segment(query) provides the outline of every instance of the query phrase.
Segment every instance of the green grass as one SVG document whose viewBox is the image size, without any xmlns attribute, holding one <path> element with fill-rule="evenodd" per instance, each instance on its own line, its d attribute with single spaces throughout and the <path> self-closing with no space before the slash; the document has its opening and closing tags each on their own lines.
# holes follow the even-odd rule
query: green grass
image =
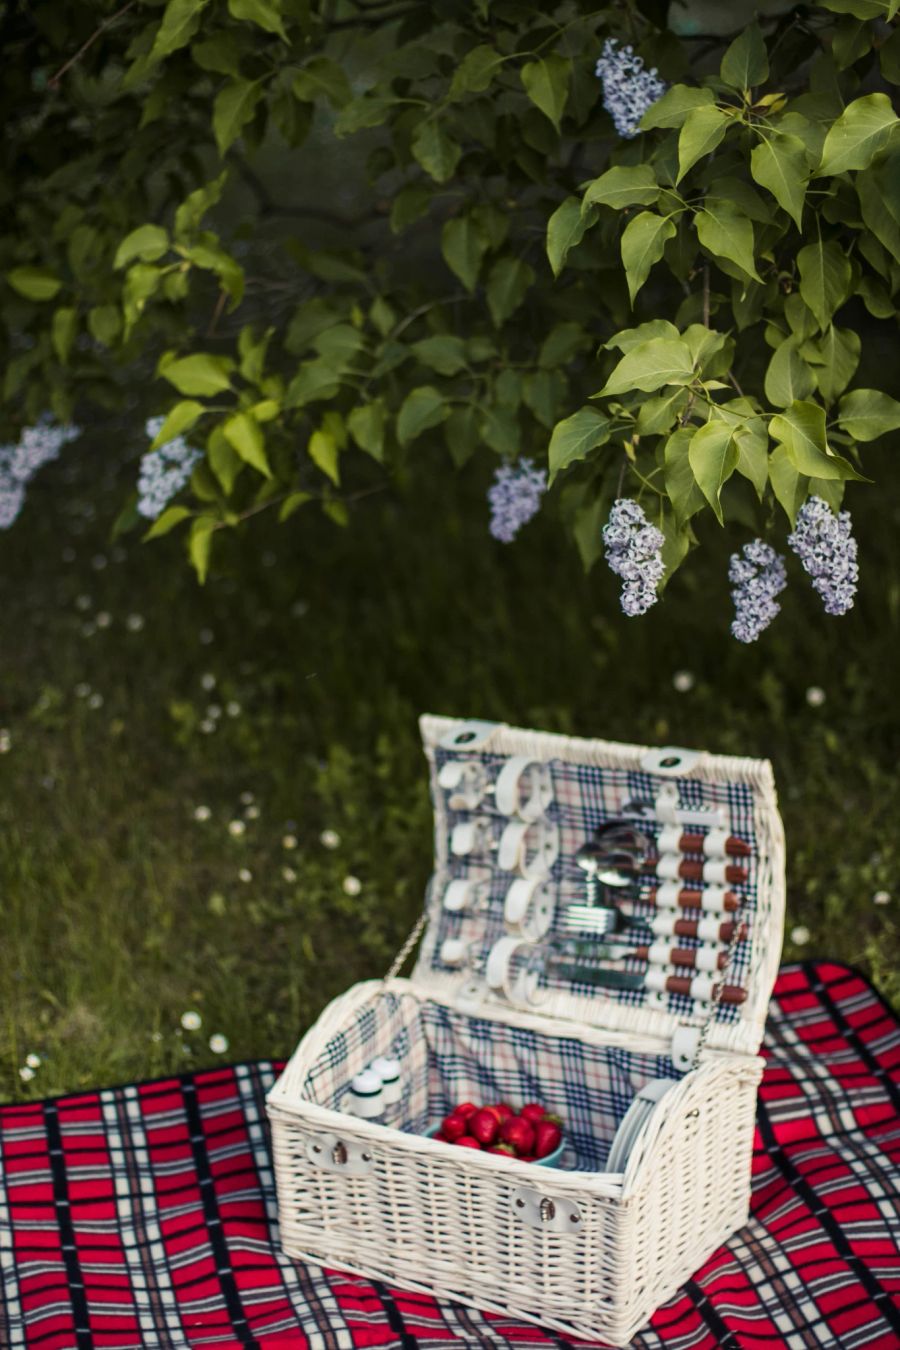
<svg viewBox="0 0 900 1350">
<path fill-rule="evenodd" d="M 349 532 L 303 511 L 280 531 L 264 520 L 224 548 L 207 588 L 198 589 L 175 541 L 109 543 L 108 527 L 135 471 L 120 463 L 122 435 L 108 431 L 43 472 L 20 522 L 0 540 L 4 639 L 0 653 L 0 724 L 10 732 L 10 750 L 0 757 L 0 1092 L 24 1098 L 214 1063 L 209 1034 L 228 1036 L 227 1059 L 287 1054 L 327 999 L 357 980 L 383 972 L 421 907 L 432 847 L 429 801 L 415 718 L 421 710 L 500 718 L 519 724 L 653 743 L 676 743 L 773 758 L 789 840 L 789 927 L 806 926 L 808 944 L 786 943 L 786 956 L 830 955 L 862 965 L 890 998 L 900 995 L 897 925 L 900 797 L 896 673 L 900 651 L 897 516 L 876 491 L 854 501 L 865 586 L 854 612 L 829 620 L 795 568 L 781 618 L 756 647 L 746 650 L 729 637 L 723 540 L 676 579 L 664 603 L 644 619 L 627 621 L 618 611 L 614 581 L 601 565 L 588 579 L 549 512 L 506 549 L 487 538 L 483 472 L 472 466 L 458 479 L 425 452 L 407 499 L 389 490 L 358 505 Z M 260 812 L 235 839 L 228 822 L 245 817 L 247 792 Z M 190 1008 L 202 1014 L 202 1030 L 183 1032 L 179 1017 Z M 201 730 L 210 702 L 224 709 L 211 735 Z M 43 1060 L 31 1082 L 18 1075 L 30 1052 Z M 679 669 L 695 676 L 688 693 L 672 686 Z M 822 707 L 807 705 L 810 685 L 826 691 Z M 335 850 L 319 842 L 325 828 L 341 836 Z M 342 889 L 348 875 L 362 882 L 357 897 Z"/>
</svg>

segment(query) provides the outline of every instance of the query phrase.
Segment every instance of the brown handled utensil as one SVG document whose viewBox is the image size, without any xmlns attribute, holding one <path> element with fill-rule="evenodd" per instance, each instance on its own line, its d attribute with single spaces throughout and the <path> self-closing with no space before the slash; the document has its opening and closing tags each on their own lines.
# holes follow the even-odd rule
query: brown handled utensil
<svg viewBox="0 0 900 1350">
<path fill-rule="evenodd" d="M 655 944 L 653 948 L 649 945 L 630 945 L 598 941 L 590 947 L 589 959 L 593 961 L 608 961 L 615 962 L 627 959 L 643 960 L 656 965 L 672 965 L 694 968 L 698 967 L 698 948 L 668 947 L 663 943 Z M 567 917 L 567 927 L 582 932 L 590 931 L 589 916 L 570 911 Z M 721 951 L 715 957 L 715 966 L 719 971 L 725 968 L 728 959 L 727 952 Z M 713 955 L 706 947 L 703 955 L 712 963 Z M 579 911 L 584 907 L 572 907 Z"/>
<path fill-rule="evenodd" d="M 684 853 L 704 853 L 706 836 L 693 833 L 683 833 L 677 843 L 677 851 Z M 723 843 L 722 850 L 726 855 L 734 857 L 746 857 L 751 855 L 751 848 L 747 843 L 731 835 Z"/>
<path fill-rule="evenodd" d="M 681 888 L 678 893 L 675 902 L 679 908 L 690 909 L 703 908 L 703 891 L 690 888 Z M 738 898 L 732 891 L 724 891 L 721 900 L 721 909 L 727 912 L 735 912 L 739 906 Z M 635 894 L 626 898 L 642 903 L 657 904 L 658 888 L 653 888 L 644 895 Z"/>
<path fill-rule="evenodd" d="M 680 879 L 696 881 L 723 880 L 730 885 L 746 883 L 748 877 L 747 868 L 731 864 L 725 866 L 712 860 L 704 862 L 682 858 L 672 869 Z M 645 875 L 660 875 L 661 857 L 647 859 L 642 865 L 640 870 Z M 667 858 L 671 855 L 663 855 Z"/>
</svg>

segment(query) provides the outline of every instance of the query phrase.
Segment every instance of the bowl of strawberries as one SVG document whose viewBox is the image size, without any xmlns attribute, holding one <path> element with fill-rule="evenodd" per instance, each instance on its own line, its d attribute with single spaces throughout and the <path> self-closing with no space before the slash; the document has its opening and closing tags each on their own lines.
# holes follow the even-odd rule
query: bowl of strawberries
<svg viewBox="0 0 900 1350">
<path fill-rule="evenodd" d="M 443 1120 L 426 1131 L 427 1136 L 452 1146 L 474 1149 L 502 1157 L 512 1158 L 546 1167 L 556 1165 L 563 1151 L 564 1143 L 561 1119 L 539 1103 L 530 1103 L 517 1110 L 505 1101 L 481 1107 L 469 1100 L 456 1105 Z"/>
</svg>

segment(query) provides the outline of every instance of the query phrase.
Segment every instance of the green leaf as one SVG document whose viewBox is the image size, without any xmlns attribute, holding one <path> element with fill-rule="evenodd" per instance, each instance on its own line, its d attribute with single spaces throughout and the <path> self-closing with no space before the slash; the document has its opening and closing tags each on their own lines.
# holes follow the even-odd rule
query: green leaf
<svg viewBox="0 0 900 1350">
<path fill-rule="evenodd" d="M 667 439 L 664 451 L 664 478 L 666 491 L 679 521 L 684 522 L 704 508 L 706 500 L 697 483 L 689 459 L 689 448 L 694 432 L 693 428 L 684 427 L 677 430 Z"/>
<path fill-rule="evenodd" d="M 653 319 L 631 328 L 621 330 L 608 340 L 604 345 L 606 349 L 618 350 L 623 353 L 654 338 L 669 338 L 677 340 L 681 336 L 677 327 L 666 319 Z"/>
<path fill-rule="evenodd" d="M 521 432 L 518 419 L 513 410 L 500 406 L 496 407 L 482 406 L 478 426 L 481 440 L 497 454 L 505 458 L 513 456 L 518 449 L 521 441 Z"/>
<path fill-rule="evenodd" d="M 521 70 L 521 80 L 529 99 L 551 122 L 558 132 L 567 99 L 572 69 L 572 61 L 556 53 L 552 53 L 547 57 L 524 65 Z"/>
<path fill-rule="evenodd" d="M 470 93 L 482 92 L 487 89 L 504 62 L 504 58 L 491 46 L 484 44 L 471 48 L 457 67 L 450 85 L 449 94 L 452 100 Z"/>
<path fill-rule="evenodd" d="M 282 504 L 280 508 L 278 517 L 279 523 L 283 523 L 287 520 L 302 506 L 314 499 L 313 495 L 306 492 L 299 491 L 289 494 Z"/>
<path fill-rule="evenodd" d="M 738 426 L 734 433 L 734 441 L 739 453 L 737 472 L 750 481 L 756 490 L 758 497 L 762 501 L 768 479 L 768 434 L 766 425 L 762 418 L 752 417 L 747 421 Z"/>
<path fill-rule="evenodd" d="M 642 436 L 668 433 L 687 405 L 689 398 L 689 391 L 683 387 L 678 387 L 669 392 L 650 398 L 639 407 L 637 422 L 637 431 Z"/>
<path fill-rule="evenodd" d="M 486 298 L 493 322 L 496 327 L 500 328 L 522 303 L 529 288 L 535 280 L 535 274 L 531 266 L 520 259 L 511 257 L 505 257 L 498 260 L 490 270 L 486 287 Z"/>
<path fill-rule="evenodd" d="M 427 212 L 433 197 L 432 189 L 423 183 L 413 183 L 401 189 L 393 199 L 390 214 L 390 225 L 392 232 L 399 233 L 420 218 Z"/>
<path fill-rule="evenodd" d="M 323 56 L 317 56 L 305 64 L 295 77 L 292 84 L 292 92 L 298 100 L 314 103 L 323 97 L 336 109 L 342 109 L 348 105 L 352 98 L 352 88 L 344 70 L 332 60 Z"/>
<path fill-rule="evenodd" d="M 616 165 L 589 183 L 583 197 L 584 208 L 595 204 L 609 206 L 616 210 L 635 205 L 651 205 L 657 200 L 660 190 L 653 168 L 649 163 L 632 166 Z"/>
<path fill-rule="evenodd" d="M 169 238 L 167 230 L 154 224 L 146 224 L 130 232 L 119 244 L 114 261 L 114 268 L 119 269 L 137 258 L 143 261 L 154 261 L 169 249 Z"/>
<path fill-rule="evenodd" d="M 423 386 L 414 389 L 408 394 L 400 409 L 397 420 L 397 435 L 400 443 L 403 447 L 414 440 L 425 431 L 442 423 L 450 414 L 450 406 L 438 390 L 431 386 Z"/>
<path fill-rule="evenodd" d="M 188 549 L 190 560 L 195 570 L 200 584 L 204 584 L 208 574 L 211 552 L 213 531 L 218 527 L 216 520 L 207 516 L 202 516 L 194 520 L 189 538 Z"/>
<path fill-rule="evenodd" d="M 144 542 L 161 537 L 168 533 L 179 523 L 193 514 L 189 509 L 183 506 L 177 505 L 167 507 L 153 523 L 143 536 Z"/>
<path fill-rule="evenodd" d="M 838 409 L 838 422 L 842 429 L 856 441 L 868 442 L 900 428 L 900 402 L 880 391 L 872 389 L 856 389 L 845 395 L 840 401 Z"/>
<path fill-rule="evenodd" d="M 550 483 L 564 469 L 574 462 L 584 459 L 591 450 L 606 443 L 610 436 L 611 421 L 592 407 L 585 407 L 557 424 L 553 429 L 549 449 Z"/>
<path fill-rule="evenodd" d="M 591 339 L 581 324 L 571 321 L 566 321 L 555 325 L 544 340 L 538 353 L 538 365 L 543 368 L 551 368 L 566 364 L 578 353 L 591 343 Z"/>
<path fill-rule="evenodd" d="M 669 383 L 686 384 L 693 378 L 693 365 L 689 348 L 684 341 L 665 338 L 655 338 L 631 348 L 623 355 L 600 394 L 605 397 L 637 390 L 651 393 Z"/>
<path fill-rule="evenodd" d="M 441 234 L 441 249 L 443 257 L 449 268 L 459 279 L 471 294 L 475 289 L 482 260 L 488 248 L 488 241 L 470 215 L 448 219 L 443 226 Z"/>
<path fill-rule="evenodd" d="M 472 403 L 453 408 L 444 425 L 444 437 L 451 457 L 456 467 L 461 468 L 471 457 L 480 442 L 480 436 L 478 430 L 478 410 Z"/>
<path fill-rule="evenodd" d="M 321 429 L 317 429 L 311 434 L 307 447 L 308 454 L 317 467 L 337 486 L 339 482 L 339 468 L 338 464 L 339 446 L 336 438 L 331 432 Z"/>
<path fill-rule="evenodd" d="M 214 101 L 212 123 L 219 153 L 222 157 L 240 134 L 243 127 L 252 117 L 263 94 L 262 81 L 239 80 L 230 82 L 217 95 Z"/>
<path fill-rule="evenodd" d="M 447 376 L 452 376 L 467 367 L 466 346 L 464 340 L 456 334 L 445 334 L 428 337 L 413 344 L 411 349 L 420 361 L 438 373 Z"/>
<path fill-rule="evenodd" d="M 244 466 L 244 461 L 236 452 L 225 436 L 222 425 L 213 428 L 207 443 L 207 459 L 210 469 L 226 495 L 230 494 L 239 475 Z"/>
<path fill-rule="evenodd" d="M 150 264 L 134 263 L 126 272 L 123 289 L 123 307 L 126 323 L 126 336 L 137 322 L 144 310 L 148 299 L 155 293 L 163 279 L 162 270 Z"/>
<path fill-rule="evenodd" d="M 62 284 L 58 277 L 48 267 L 36 266 L 20 266 L 12 269 L 5 274 L 8 282 L 18 293 L 28 299 L 38 302 L 50 301 L 58 294 Z"/>
<path fill-rule="evenodd" d="M 234 18 L 252 22 L 265 30 L 276 34 L 287 42 L 287 35 L 284 29 L 278 0 L 228 0 L 228 10 Z"/>
<path fill-rule="evenodd" d="M 867 168 L 886 144 L 892 130 L 898 120 L 888 97 L 885 93 L 872 93 L 850 102 L 828 131 L 817 176 L 829 175 Z"/>
<path fill-rule="evenodd" d="M 546 244 L 548 258 L 555 277 L 559 275 L 570 250 L 580 242 L 591 219 L 583 213 L 581 203 L 577 197 L 571 196 L 564 200 L 551 216 L 548 222 Z"/>
<path fill-rule="evenodd" d="M 413 134 L 411 144 L 412 154 L 425 171 L 438 183 L 444 183 L 453 176 L 462 152 L 461 147 L 454 139 L 449 136 L 442 126 L 432 115 L 428 114 L 425 120 L 418 123 Z"/>
<path fill-rule="evenodd" d="M 258 423 L 247 412 L 239 412 L 230 417 L 222 426 L 223 434 L 241 459 L 267 478 L 272 478 L 272 473 L 266 454 L 264 433 Z"/>
<path fill-rule="evenodd" d="M 289 385 L 284 399 L 288 407 L 298 407 L 318 400 L 334 398 L 340 387 L 340 373 L 330 361 L 321 358 L 302 363 Z"/>
<path fill-rule="evenodd" d="M 51 338 L 53 349 L 62 365 L 66 365 L 78 329 L 78 319 L 77 310 L 73 307 L 61 307 L 56 310 L 53 316 L 51 328 Z"/>
<path fill-rule="evenodd" d="M 175 404 L 169 411 L 159 431 L 154 438 L 149 448 L 153 451 L 168 443 L 191 428 L 207 410 L 204 404 L 191 400 L 182 400 Z"/>
<path fill-rule="evenodd" d="M 342 109 L 335 123 L 335 134 L 339 137 L 351 134 L 363 129 L 382 125 L 388 118 L 398 102 L 397 98 L 372 95 L 354 99 Z"/>
<path fill-rule="evenodd" d="M 196 353 L 189 356 L 171 361 L 159 369 L 159 374 L 175 387 L 181 393 L 192 396 L 207 397 L 230 388 L 230 374 L 235 364 L 228 358 L 205 353 Z"/>
<path fill-rule="evenodd" d="M 754 236 L 752 224 L 737 207 L 727 202 L 707 200 L 706 207 L 695 215 L 695 226 L 699 242 L 713 255 L 730 260 L 749 277 L 757 281 L 761 280 L 755 268 L 754 249 Z"/>
<path fill-rule="evenodd" d="M 811 364 L 818 390 L 827 405 L 842 394 L 853 377 L 858 366 L 861 353 L 861 340 L 853 329 L 840 329 L 832 323 L 817 341 L 809 340 L 802 345 L 801 356 Z"/>
<path fill-rule="evenodd" d="M 632 306 L 638 293 L 646 280 L 653 265 L 662 258 L 667 241 L 676 235 L 676 225 L 671 219 L 647 211 L 640 213 L 629 222 L 623 233 L 621 241 L 621 253 Z"/>
<path fill-rule="evenodd" d="M 800 277 L 799 291 L 802 298 L 814 315 L 822 331 L 827 327 L 835 310 L 841 306 L 850 294 L 852 274 L 850 262 L 840 244 L 835 240 L 824 242 L 818 240 L 801 248 L 797 256 Z"/>
<path fill-rule="evenodd" d="M 885 197 L 884 184 L 876 170 L 873 168 L 856 174 L 855 184 L 858 194 L 863 221 L 868 229 L 894 259 L 900 257 L 900 225 L 888 206 Z M 865 236 L 862 237 L 861 246 L 865 244 Z"/>
<path fill-rule="evenodd" d="M 806 148 L 800 139 L 791 135 L 768 134 L 752 150 L 750 160 L 751 173 L 755 181 L 772 193 L 779 205 L 794 221 L 799 230 L 802 226 L 802 215 L 809 173 Z"/>
<path fill-rule="evenodd" d="M 726 50 L 721 63 L 720 72 L 723 82 L 735 90 L 744 91 L 764 83 L 768 79 L 769 67 L 766 47 L 761 31 L 755 22 L 747 26 Z"/>
<path fill-rule="evenodd" d="M 241 329 L 238 339 L 238 349 L 240 357 L 240 373 L 248 383 L 258 384 L 262 379 L 267 349 L 275 330 L 272 326 L 259 335 L 252 324 L 247 324 Z"/>
<path fill-rule="evenodd" d="M 883 77 L 892 84 L 900 85 L 900 29 L 896 28 L 882 45 L 879 52 L 880 67 Z"/>
<path fill-rule="evenodd" d="M 734 427 L 723 420 L 716 419 L 708 422 L 694 431 L 690 441 L 688 455 L 690 466 L 698 486 L 713 509 L 720 524 L 725 525 L 720 500 L 721 490 L 736 468 L 739 460 L 739 451 L 734 442 Z"/>
<path fill-rule="evenodd" d="M 812 372 L 799 355 L 796 338 L 790 337 L 781 342 L 773 354 L 766 373 L 764 390 L 767 400 L 775 406 L 786 407 L 798 400 L 806 399 L 814 390 L 815 382 Z"/>
<path fill-rule="evenodd" d="M 383 458 L 387 414 L 383 400 L 379 398 L 368 404 L 356 407 L 350 413 L 347 419 L 347 427 L 356 444 L 364 451 L 381 463 Z"/>
<path fill-rule="evenodd" d="M 203 41 L 192 43 L 190 51 L 191 58 L 201 69 L 215 73 L 229 75 L 241 79 L 240 62 L 243 48 L 233 29 L 219 31 Z"/>
<path fill-rule="evenodd" d="M 679 167 L 676 182 L 679 182 L 696 162 L 705 155 L 711 153 L 720 143 L 724 137 L 731 119 L 714 104 L 697 107 L 689 113 L 682 126 L 679 136 L 678 147 Z"/>
<path fill-rule="evenodd" d="M 776 499 L 785 511 L 792 527 L 795 527 L 797 514 L 807 495 L 808 478 L 800 474 L 790 457 L 785 445 L 777 445 L 769 457 L 769 477 Z"/>
<path fill-rule="evenodd" d="M 226 170 L 218 177 L 189 194 L 176 210 L 175 217 L 175 233 L 177 238 L 181 239 L 197 230 L 206 212 L 220 200 L 228 175 Z"/>
<path fill-rule="evenodd" d="M 149 64 L 154 64 L 168 55 L 186 45 L 197 30 L 203 10 L 209 0 L 170 0 L 167 4 L 149 56 Z"/>
<path fill-rule="evenodd" d="M 640 125 L 644 131 L 656 128 L 673 128 L 680 127 L 691 112 L 699 108 L 712 106 L 715 102 L 715 95 L 711 89 L 694 87 L 676 83 L 644 113 Z"/>
<path fill-rule="evenodd" d="M 540 368 L 525 375 L 523 382 L 523 399 L 526 405 L 543 426 L 550 429 L 554 427 L 559 411 L 566 404 L 567 382 L 562 371 Z"/>
<path fill-rule="evenodd" d="M 92 337 L 103 345 L 109 347 L 115 342 L 122 330 L 122 321 L 121 314 L 117 306 L 111 305 L 95 306 L 88 312 L 87 321 L 88 330 Z"/>
<path fill-rule="evenodd" d="M 809 401 L 797 401 L 782 413 L 772 418 L 770 424 L 770 434 L 777 443 L 783 446 L 791 462 L 799 473 L 826 479 L 861 478 L 849 462 L 829 450 L 825 432 L 825 411 L 821 406 Z"/>
</svg>

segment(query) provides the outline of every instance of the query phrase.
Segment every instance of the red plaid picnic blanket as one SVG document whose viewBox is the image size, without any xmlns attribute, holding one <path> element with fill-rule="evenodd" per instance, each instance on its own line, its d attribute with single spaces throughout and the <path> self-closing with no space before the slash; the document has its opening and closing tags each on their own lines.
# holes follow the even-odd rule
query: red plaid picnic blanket
<svg viewBox="0 0 900 1350">
<path fill-rule="evenodd" d="M 427 1350 L 464 1346 L 495 1350 L 521 1345 L 581 1346 L 537 1327 L 287 1259 L 278 1250 L 276 1209 L 264 1103 L 277 1066 L 264 1062 L 0 1109 L 0 1345 L 59 1350 L 200 1349 L 351 1350 L 358 1345 Z M 900 1133 L 900 1027 L 895 1016 L 861 975 L 840 964 L 819 961 L 781 970 L 764 1043 L 769 1062 L 760 1097 L 751 1218 L 658 1313 L 632 1343 L 635 1350 L 733 1350 L 771 1346 L 895 1350 L 900 1344 L 900 1206 L 897 1201 Z"/>
</svg>

